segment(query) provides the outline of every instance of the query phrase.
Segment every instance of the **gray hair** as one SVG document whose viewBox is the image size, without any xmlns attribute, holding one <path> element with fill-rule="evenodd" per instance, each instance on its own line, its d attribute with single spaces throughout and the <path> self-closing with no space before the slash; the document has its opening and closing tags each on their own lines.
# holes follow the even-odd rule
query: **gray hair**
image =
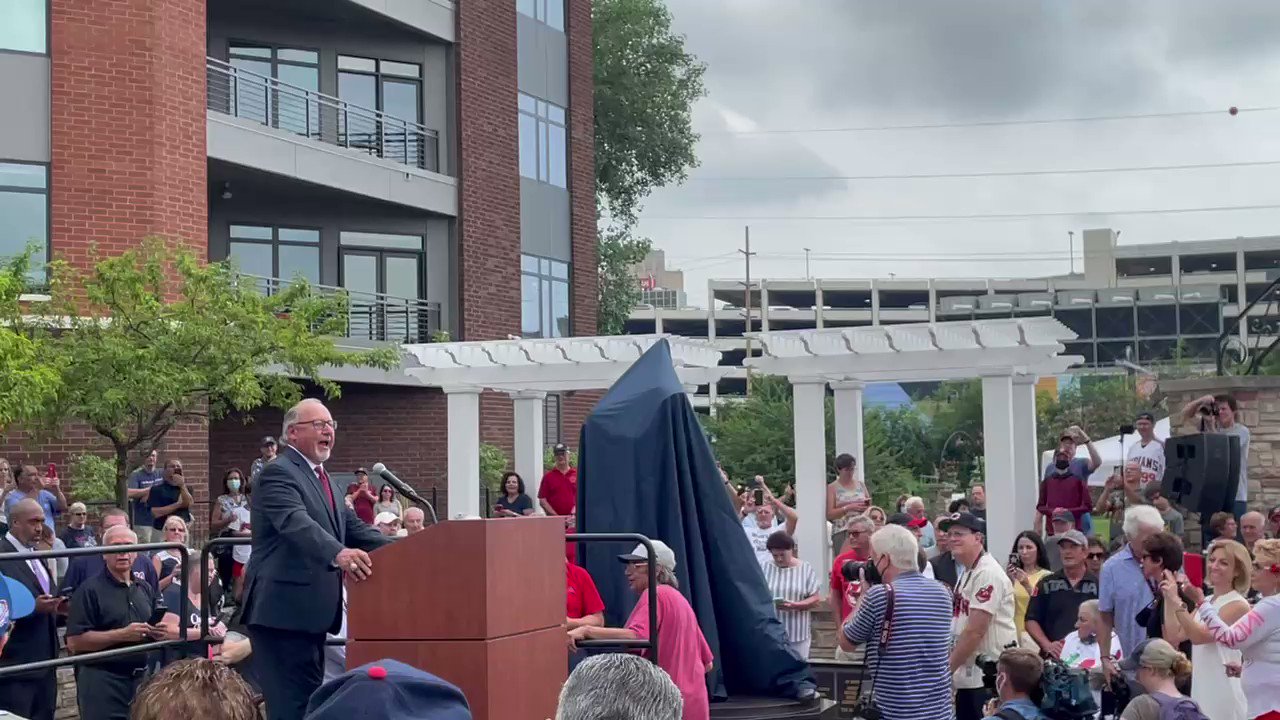
<svg viewBox="0 0 1280 720">
<path fill-rule="evenodd" d="M 1138 505 L 1129 508 L 1125 511 L 1123 523 L 1123 533 L 1131 539 L 1143 529 L 1159 531 L 1164 529 L 1164 521 L 1159 512 L 1152 505 Z"/>
<path fill-rule="evenodd" d="M 847 524 L 846 529 L 854 529 L 856 525 L 861 527 L 865 530 L 870 530 L 874 529 L 874 522 L 870 517 L 870 516 L 864 513 L 851 517 Z"/>
<path fill-rule="evenodd" d="M 920 570 L 919 559 L 919 549 L 917 541 L 914 535 L 904 527 L 890 524 L 875 532 L 871 537 L 872 552 L 887 556 L 891 566 L 903 571 L 916 571 Z"/>
<path fill-rule="evenodd" d="M 683 699 L 679 690 L 666 672 L 653 663 L 633 655 L 613 653 L 589 657 L 575 668 L 565 683 L 560 694 L 556 720 L 679 720 L 683 713 Z"/>
<path fill-rule="evenodd" d="M 114 526 L 104 532 L 102 540 L 104 544 L 109 544 L 115 537 L 126 534 L 132 538 L 132 542 L 126 544 L 137 544 L 137 535 L 130 527 L 126 525 Z"/>
<path fill-rule="evenodd" d="M 679 588 L 677 577 L 673 571 L 660 564 L 656 568 L 656 580 L 659 585 L 668 585 L 674 588 Z"/>
<path fill-rule="evenodd" d="M 319 399 L 313 398 L 305 398 L 287 410 L 283 418 L 281 431 L 279 439 L 279 443 L 287 443 L 288 429 L 297 423 L 303 406 L 310 404 L 324 404 Z"/>
<path fill-rule="evenodd" d="M 918 504 L 922 507 L 925 507 L 925 502 L 921 497 L 917 496 L 913 496 L 906 499 L 903 504 L 903 508 Z"/>
</svg>

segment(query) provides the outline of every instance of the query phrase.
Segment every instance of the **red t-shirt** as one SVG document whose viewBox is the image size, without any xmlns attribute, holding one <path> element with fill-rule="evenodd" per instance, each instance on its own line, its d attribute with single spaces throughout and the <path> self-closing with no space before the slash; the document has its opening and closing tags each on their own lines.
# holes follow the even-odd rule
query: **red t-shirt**
<svg viewBox="0 0 1280 720">
<path fill-rule="evenodd" d="M 372 525 L 375 517 L 373 510 L 375 502 L 371 492 L 367 494 L 363 493 L 357 494 L 352 497 L 352 505 L 355 512 L 359 518 L 368 524 Z M 359 483 L 350 483 L 346 490 L 346 495 L 350 496 L 359 489 Z"/>
<path fill-rule="evenodd" d="M 543 476 L 539 489 L 538 498 L 548 502 L 555 514 L 560 515 L 568 515 L 573 514 L 576 508 L 577 490 L 577 472 L 575 468 L 569 468 L 567 472 L 562 473 L 559 469 L 552 467 Z"/>
<path fill-rule="evenodd" d="M 577 547 L 578 543 L 566 540 L 565 547 L 566 560 L 572 565 L 576 565 L 577 557 Z M 573 534 L 577 531 L 573 529 L 566 529 L 566 536 Z"/>
<path fill-rule="evenodd" d="M 843 624 L 844 619 L 850 614 L 852 607 L 848 604 L 845 594 L 847 584 L 841 571 L 843 564 L 852 560 L 863 561 L 867 559 L 858 555 L 855 550 L 850 550 L 837 556 L 834 560 L 830 577 L 830 588 L 834 596 L 839 598 L 841 606 L 841 616 L 837 622 Z"/>
<path fill-rule="evenodd" d="M 566 562 L 566 578 L 567 582 L 566 595 L 566 617 L 572 619 L 580 618 L 604 611 L 604 603 L 589 573 L 584 569 L 570 562 Z"/>
</svg>

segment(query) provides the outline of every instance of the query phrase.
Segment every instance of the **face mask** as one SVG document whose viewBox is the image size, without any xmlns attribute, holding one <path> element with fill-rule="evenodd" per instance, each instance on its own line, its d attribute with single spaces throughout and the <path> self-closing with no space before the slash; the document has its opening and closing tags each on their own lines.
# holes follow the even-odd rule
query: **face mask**
<svg viewBox="0 0 1280 720">
<path fill-rule="evenodd" d="M 228 488 L 233 492 L 238 492 L 241 486 L 241 480 L 237 479 L 230 479 L 228 482 Z"/>
<path fill-rule="evenodd" d="M 1055 465 L 1056 469 L 1060 471 L 1064 471 L 1068 469 L 1070 464 L 1066 458 L 1060 458 L 1055 460 Z"/>
</svg>

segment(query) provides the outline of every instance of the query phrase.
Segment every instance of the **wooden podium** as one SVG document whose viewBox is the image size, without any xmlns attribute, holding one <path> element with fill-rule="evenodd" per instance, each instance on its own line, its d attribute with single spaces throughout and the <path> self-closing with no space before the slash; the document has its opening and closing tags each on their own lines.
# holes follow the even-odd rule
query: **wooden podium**
<svg viewBox="0 0 1280 720">
<path fill-rule="evenodd" d="M 566 613 L 565 544 L 563 519 L 537 517 L 520 519 L 456 520 L 434 525 L 372 553 L 374 573 L 371 579 L 348 586 L 348 668 L 388 657 L 427 670 L 461 687 L 477 720 L 541 720 L 554 717 L 560 690 L 567 677 L 567 638 L 562 626 Z"/>
</svg>

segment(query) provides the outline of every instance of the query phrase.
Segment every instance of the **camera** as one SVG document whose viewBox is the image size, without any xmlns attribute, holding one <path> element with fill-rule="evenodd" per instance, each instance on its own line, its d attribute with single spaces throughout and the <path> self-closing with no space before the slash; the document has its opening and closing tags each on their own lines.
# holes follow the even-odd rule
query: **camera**
<svg viewBox="0 0 1280 720">
<path fill-rule="evenodd" d="M 841 572 L 842 576 L 846 582 L 861 582 L 861 577 L 860 573 L 865 572 L 866 581 L 869 585 L 873 585 L 882 583 L 883 579 L 878 569 L 873 563 L 853 560 L 845 562 L 841 568 Z"/>
<path fill-rule="evenodd" d="M 1199 413 L 1202 415 L 1216 417 L 1218 413 L 1218 404 L 1216 402 L 1205 405 L 1202 405 L 1199 409 Z"/>
<path fill-rule="evenodd" d="M 997 692 L 996 685 L 996 679 L 998 672 L 998 664 L 996 660 L 988 658 L 984 656 L 979 656 L 976 661 L 976 665 L 982 671 L 982 678 L 983 688 L 993 693 Z"/>
</svg>

